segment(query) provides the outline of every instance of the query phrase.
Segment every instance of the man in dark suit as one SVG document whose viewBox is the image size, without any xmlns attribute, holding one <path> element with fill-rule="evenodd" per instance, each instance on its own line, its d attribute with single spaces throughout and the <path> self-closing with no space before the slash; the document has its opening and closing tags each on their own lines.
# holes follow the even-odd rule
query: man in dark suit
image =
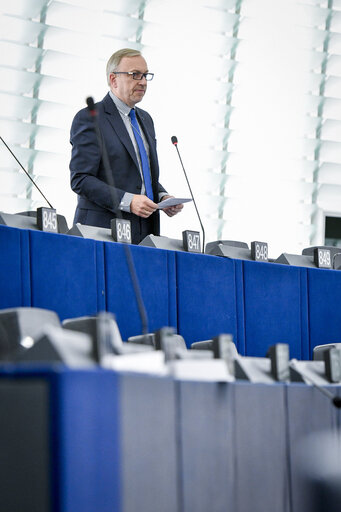
<svg viewBox="0 0 341 512">
<path fill-rule="evenodd" d="M 160 235 L 158 202 L 170 197 L 159 182 L 159 171 L 154 126 L 151 116 L 145 111 L 134 106 L 143 99 L 147 86 L 147 81 L 153 79 L 153 74 L 148 71 L 147 63 L 139 51 L 130 49 L 123 49 L 113 54 L 107 64 L 107 79 L 110 90 L 103 100 L 96 104 L 96 123 L 99 129 L 100 142 L 96 133 L 94 120 L 88 109 L 83 109 L 76 114 L 72 124 L 70 141 L 72 145 L 72 155 L 70 165 L 72 190 L 78 194 L 78 202 L 74 219 L 74 223 L 110 228 L 111 219 L 117 217 L 119 209 L 120 216 L 131 221 L 132 242 L 136 244 L 149 234 Z M 163 209 L 167 215 L 172 216 L 181 211 L 183 204 Z M 108 165 L 105 165 L 105 151 L 108 157 Z"/>
</svg>

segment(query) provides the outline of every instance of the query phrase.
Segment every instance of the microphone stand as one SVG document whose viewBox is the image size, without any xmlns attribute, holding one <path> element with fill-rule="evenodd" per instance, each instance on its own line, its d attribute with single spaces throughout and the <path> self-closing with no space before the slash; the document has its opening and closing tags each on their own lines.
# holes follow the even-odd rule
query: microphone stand
<svg viewBox="0 0 341 512">
<path fill-rule="evenodd" d="M 174 145 L 177 151 L 180 162 L 185 176 L 190 193 L 193 201 L 202 231 L 203 235 L 203 246 L 202 253 L 206 252 L 205 251 L 205 233 L 204 229 L 199 213 L 193 193 L 184 167 L 179 150 L 177 145 L 178 141 L 176 136 L 172 136 L 171 139 L 172 144 Z"/>
<path fill-rule="evenodd" d="M 97 119 L 97 111 L 92 97 L 88 97 L 86 101 L 90 114 L 94 122 L 94 127 L 99 147 L 102 153 L 103 162 L 106 175 L 107 181 L 110 186 L 110 190 L 112 195 L 113 204 L 118 204 L 118 199 L 114 181 L 113 173 L 112 173 L 109 160 L 108 155 L 104 141 L 101 136 L 100 130 Z M 138 308 L 142 326 L 142 332 L 144 335 L 148 333 L 148 320 L 136 271 L 129 245 L 125 243 L 123 243 L 125 255 L 130 275 Z M 121 209 L 117 208 L 117 218 L 122 219 Z"/>
</svg>

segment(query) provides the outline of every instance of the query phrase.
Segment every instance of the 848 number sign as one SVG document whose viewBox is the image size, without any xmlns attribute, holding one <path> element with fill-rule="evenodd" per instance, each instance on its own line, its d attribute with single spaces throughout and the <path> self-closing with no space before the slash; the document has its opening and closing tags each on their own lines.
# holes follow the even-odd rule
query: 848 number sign
<svg viewBox="0 0 341 512">
<path fill-rule="evenodd" d="M 260 261 L 267 262 L 268 260 L 268 244 L 264 242 L 260 242 L 254 241 L 255 242 L 251 242 L 251 258 L 256 261 Z"/>
</svg>

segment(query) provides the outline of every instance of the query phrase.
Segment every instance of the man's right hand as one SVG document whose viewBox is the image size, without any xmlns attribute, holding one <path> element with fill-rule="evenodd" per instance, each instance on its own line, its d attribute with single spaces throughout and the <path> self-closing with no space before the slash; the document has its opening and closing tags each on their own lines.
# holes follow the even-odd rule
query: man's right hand
<svg viewBox="0 0 341 512">
<path fill-rule="evenodd" d="M 130 205 L 130 211 L 135 214 L 143 218 L 147 218 L 153 213 L 154 213 L 157 208 L 157 204 L 156 204 L 145 195 L 134 195 Z"/>
</svg>

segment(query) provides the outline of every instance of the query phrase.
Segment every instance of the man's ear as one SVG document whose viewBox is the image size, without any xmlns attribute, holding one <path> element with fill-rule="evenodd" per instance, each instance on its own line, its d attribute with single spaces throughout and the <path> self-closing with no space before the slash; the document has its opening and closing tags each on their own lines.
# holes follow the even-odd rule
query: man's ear
<svg viewBox="0 0 341 512">
<path fill-rule="evenodd" d="M 110 73 L 109 76 L 110 84 L 111 88 L 116 88 L 117 86 L 117 82 L 116 75 L 114 73 Z"/>
</svg>

